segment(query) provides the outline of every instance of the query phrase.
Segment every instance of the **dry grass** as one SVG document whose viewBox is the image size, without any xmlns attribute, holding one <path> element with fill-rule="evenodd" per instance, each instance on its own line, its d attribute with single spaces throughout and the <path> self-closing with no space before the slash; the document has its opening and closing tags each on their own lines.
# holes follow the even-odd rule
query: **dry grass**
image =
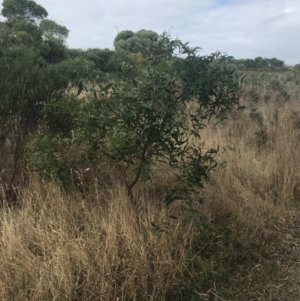
<svg viewBox="0 0 300 301">
<path fill-rule="evenodd" d="M 1 220 L 1 262 L 0 279 L 2 279 L 4 300 L 160 300 L 167 294 L 166 290 L 176 286 L 178 282 L 184 279 L 185 264 L 191 245 L 197 234 L 188 228 L 185 232 L 179 222 L 174 225 L 174 229 L 170 235 L 163 235 L 160 239 L 141 229 L 149 225 L 152 220 L 159 220 L 165 216 L 164 212 L 158 212 L 152 204 L 147 203 L 142 214 L 141 223 L 137 222 L 133 211 L 121 188 L 115 192 L 111 191 L 111 195 L 100 203 L 91 204 L 77 199 L 64 196 L 54 187 L 49 186 L 45 195 L 30 193 L 24 195 L 25 201 L 20 210 L 3 212 Z"/>
<path fill-rule="evenodd" d="M 18 208 L 3 208 L 0 217 L 0 300 L 102 300 L 112 301 L 131 300 L 171 300 L 299 300 L 299 269 L 297 265 L 300 255 L 297 244 L 300 240 L 299 222 L 300 168 L 300 114 L 298 78 L 292 74 L 275 74 L 279 79 L 259 74 L 260 82 L 254 89 L 252 84 L 256 74 L 249 74 L 247 86 L 241 92 L 241 102 L 248 107 L 217 126 L 211 125 L 201 134 L 207 146 L 220 146 L 219 161 L 227 161 L 227 167 L 213 172 L 210 181 L 203 191 L 204 203 L 197 208 L 204 214 L 195 217 L 192 223 L 182 204 L 166 210 L 156 205 L 162 201 L 165 190 L 173 183 L 173 174 L 163 167 L 157 165 L 152 182 L 139 183 L 135 193 L 142 205 L 137 217 L 132 208 L 124 190 L 119 184 L 110 166 L 102 166 L 93 186 L 84 191 L 84 197 L 75 193 L 65 194 L 53 184 L 40 183 L 35 179 L 23 194 Z M 271 80 L 281 81 L 282 87 L 269 88 Z M 174 214 L 179 217 L 176 221 L 167 217 Z M 289 96 L 284 101 L 281 97 L 286 92 Z M 107 184 L 115 181 L 115 185 Z"/>
</svg>

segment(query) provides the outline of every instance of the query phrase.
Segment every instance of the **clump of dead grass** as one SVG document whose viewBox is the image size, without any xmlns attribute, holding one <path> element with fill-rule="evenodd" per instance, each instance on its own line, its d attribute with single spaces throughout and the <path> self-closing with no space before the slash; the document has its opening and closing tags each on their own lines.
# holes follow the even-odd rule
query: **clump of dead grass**
<svg viewBox="0 0 300 301">
<path fill-rule="evenodd" d="M 167 235 L 162 235 L 158 238 L 145 230 L 153 221 L 160 222 L 165 218 L 166 212 L 157 210 L 155 205 L 149 203 L 145 204 L 143 211 L 138 222 L 127 198 L 121 188 L 117 191 L 111 191 L 110 197 L 91 204 L 82 200 L 65 196 L 54 186 L 47 186 L 47 193 L 43 196 L 29 192 L 24 194 L 24 201 L 21 209 L 15 211 L 7 209 L 1 216 L 0 276 L 3 289 L 2 293 L 4 300 L 160 300 L 178 286 L 179 281 L 183 281 L 188 257 L 194 241 L 198 235 L 190 226 L 186 228 L 181 225 L 182 221 L 177 221 L 173 226 L 173 230 Z"/>
</svg>

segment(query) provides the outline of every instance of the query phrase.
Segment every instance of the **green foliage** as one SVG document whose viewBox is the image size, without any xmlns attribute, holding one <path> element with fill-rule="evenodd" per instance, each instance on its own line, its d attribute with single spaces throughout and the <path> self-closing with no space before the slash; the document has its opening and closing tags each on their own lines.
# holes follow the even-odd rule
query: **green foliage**
<svg viewBox="0 0 300 301">
<path fill-rule="evenodd" d="M 117 67 L 113 62 L 114 51 L 107 49 L 108 48 L 102 49 L 95 48 L 93 49 L 89 49 L 85 51 L 82 53 L 85 58 L 94 62 L 96 68 L 104 72 L 113 72 L 117 70 Z"/>
<path fill-rule="evenodd" d="M 43 61 L 33 49 L 23 45 L 21 46 L 14 46 L 4 51 L 0 59 L 0 92 L 1 96 L 0 109 L 0 135 L 1 139 L 0 150 L 0 169 L 5 172 L 5 178 L 2 176 L 2 183 L 7 188 L 6 197 L 8 201 L 13 201 L 16 196 L 12 192 L 14 191 L 13 187 L 21 186 L 20 180 L 24 169 L 23 154 L 24 156 L 24 148 L 29 134 L 35 132 L 38 126 L 39 114 L 41 110 L 44 99 L 53 96 L 43 83 L 45 79 L 42 75 Z"/>
<path fill-rule="evenodd" d="M 33 47 L 37 49 L 39 49 L 43 41 L 42 38 L 42 34 L 38 26 L 34 23 L 28 21 L 24 19 L 19 19 L 21 20 L 17 20 L 13 23 L 12 28 L 14 34 L 12 35 L 11 40 L 14 45 L 25 45 L 29 47 Z"/>
<path fill-rule="evenodd" d="M 269 58 L 256 57 L 255 59 L 235 59 L 233 62 L 237 67 L 240 70 L 266 70 L 264 71 L 273 70 L 281 70 L 285 68 L 284 63 L 284 61 L 274 58 L 269 59 Z"/>
<path fill-rule="evenodd" d="M 269 62 L 265 59 L 264 59 L 261 57 L 257 57 L 254 59 L 253 66 L 255 68 L 261 69 L 266 68 L 270 67 L 269 66 Z"/>
<path fill-rule="evenodd" d="M 99 75 L 102 80 L 104 73 L 112 73 L 122 71 L 118 63 L 119 59 L 116 59 L 115 51 L 106 48 L 104 49 L 94 48 L 92 49 L 83 50 L 81 49 L 66 49 L 66 58 L 69 58 L 87 60 L 94 64 L 94 72 L 92 73 Z"/>
<path fill-rule="evenodd" d="M 299 71 L 300 71 L 300 64 L 296 64 L 294 67 L 294 70 Z"/>
<path fill-rule="evenodd" d="M 115 43 L 121 40 L 127 40 L 134 36 L 134 32 L 130 30 L 125 30 L 120 32 L 119 32 L 115 39 L 114 38 L 114 43 Z"/>
<path fill-rule="evenodd" d="M 7 0 L 3 2 L 2 12 L 7 18 L 6 23 L 0 23 L 0 46 L 6 47 L 13 45 L 32 47 L 49 63 L 57 63 L 63 61 L 66 57 L 66 50 L 65 41 L 68 36 L 69 30 L 64 26 L 59 25 L 54 21 L 45 19 L 41 21 L 39 25 L 34 22 L 34 21 L 42 19 L 47 16 L 47 12 L 40 6 L 33 1 L 24 0 L 20 1 Z"/>
<path fill-rule="evenodd" d="M 35 1 L 29 0 L 3 0 L 2 6 L 3 6 L 1 13 L 7 20 L 10 24 L 17 20 L 21 19 L 25 19 L 32 22 L 46 18 L 48 14 L 46 10 L 42 6 L 37 4 Z"/>
<path fill-rule="evenodd" d="M 58 39 L 62 41 L 64 41 L 68 38 L 69 30 L 64 26 L 58 25 L 55 21 L 47 19 L 43 19 L 45 20 L 42 20 L 39 26 L 43 34 L 44 39 L 48 40 L 51 39 Z"/>
<path fill-rule="evenodd" d="M 58 64 L 50 66 L 47 69 L 51 71 L 56 76 L 51 80 L 59 87 L 60 83 L 64 83 L 61 97 L 56 98 L 52 98 L 44 105 L 42 113 L 44 126 L 47 128 L 47 132 L 60 137 L 60 136 L 69 135 L 71 131 L 75 126 L 75 120 L 77 117 L 76 107 L 79 111 L 81 102 L 77 97 L 76 99 L 72 96 L 68 97 L 64 95 L 68 85 L 70 89 L 74 85 L 75 85 L 79 78 L 89 73 L 94 68 L 94 64 L 90 61 L 84 59 L 77 58 L 73 59 L 68 59 Z"/>
<path fill-rule="evenodd" d="M 55 115 L 54 105 L 63 100 L 70 80 L 75 80 L 77 76 L 81 76 L 86 73 L 89 67 L 93 63 L 83 60 L 67 60 L 59 64 L 53 65 L 47 64 L 37 49 L 23 45 L 19 46 L 16 45 L 4 50 L 0 59 L 0 92 L 1 96 L 0 105 L 0 135 L 1 139 L 0 150 L 0 169 L 10 173 L 6 177 L 9 182 L 4 184 L 12 187 L 18 185 L 22 185 L 18 181 L 21 177 L 21 171 L 26 169 L 24 159 L 26 145 L 31 137 L 46 128 L 49 131 L 59 132 L 61 128 L 68 129 L 68 115 L 60 113 L 64 118 L 60 117 L 58 122 L 53 115 Z M 51 104 L 53 110 L 51 114 L 45 114 L 45 108 Z"/>
<path fill-rule="evenodd" d="M 44 42 L 42 45 L 42 55 L 45 60 L 50 63 L 57 63 L 63 61 L 67 56 L 67 48 L 65 44 L 67 38 L 70 31 L 64 26 L 59 25 L 55 22 L 51 20 L 45 19 L 40 22 L 39 28 L 41 32 Z"/>
<path fill-rule="evenodd" d="M 5 23 L 4 22 L 0 22 L 0 50 L 3 46 L 3 48 L 8 48 L 11 44 L 12 29 Z"/>
<path fill-rule="evenodd" d="M 16 18 L 12 24 L 8 24 L 2 23 L 0 27 L 0 47 L 2 45 L 7 47 L 11 45 L 19 45 L 17 46 L 25 45 L 29 47 L 33 47 L 36 51 L 39 51 L 41 56 L 49 63 L 57 63 L 63 61 L 66 57 L 66 49 L 65 41 L 68 36 L 68 28 L 59 25 L 51 20 L 44 20 L 38 25 L 34 22 L 29 21 L 27 18 Z"/>
<path fill-rule="evenodd" d="M 147 170 L 156 162 L 160 162 L 173 168 L 177 178 L 177 186 L 168 196 L 169 203 L 179 198 L 191 201 L 191 194 L 197 195 L 195 188 L 203 188 L 203 182 L 207 180 L 209 171 L 217 166 L 213 156 L 218 151 L 212 149 L 204 151 L 204 146 L 200 140 L 200 132 L 205 126 L 209 120 L 222 120 L 228 111 L 239 105 L 236 95 L 239 86 L 237 73 L 229 67 L 231 59 L 218 53 L 203 57 L 197 56 L 197 48 L 192 48 L 178 40 L 172 40 L 167 34 L 163 34 L 156 42 L 140 49 L 141 56 L 139 61 L 123 56 L 122 71 L 119 75 L 107 75 L 106 84 L 100 83 L 93 87 L 88 87 L 82 79 L 79 85 L 79 92 L 84 91 L 90 92 L 90 96 L 82 100 L 82 104 L 77 108 L 76 121 L 73 131 L 73 146 L 77 145 L 78 152 L 77 163 L 85 160 L 96 161 L 105 156 L 111 160 L 119 171 L 120 178 L 126 187 L 130 198 L 135 201 L 132 190 L 143 172 Z M 191 113 L 186 110 L 189 105 L 195 106 Z M 63 158 L 61 158 L 61 164 L 65 164 Z"/>
<path fill-rule="evenodd" d="M 39 112 L 38 107 L 40 106 L 39 99 L 46 96 L 40 95 L 40 88 L 41 66 L 43 65 L 43 61 L 34 50 L 25 46 L 19 47 L 15 46 L 6 51 L 0 60 L 0 75 L 1 83 L 0 88 L 2 97 L 1 98 L 1 113 L 2 117 L 1 122 L 3 123 L 4 118 L 8 118 L 16 114 L 22 114 L 25 119 L 24 121 L 26 126 L 23 130 L 28 130 L 32 127 L 30 124 L 35 122 L 36 116 Z"/>
<path fill-rule="evenodd" d="M 83 53 L 85 52 L 81 49 L 67 48 L 66 51 L 67 58 L 75 59 L 76 58 L 83 58 Z"/>
<path fill-rule="evenodd" d="M 34 140 L 26 146 L 27 153 L 35 152 L 35 156 L 27 156 L 27 163 L 31 171 L 39 171 L 42 178 L 46 180 L 54 180 L 61 186 L 65 187 L 69 185 L 74 184 L 72 176 L 72 169 L 77 161 L 76 157 L 74 158 L 70 155 L 72 151 L 73 140 L 72 137 L 68 138 L 67 137 L 63 138 L 52 138 L 48 135 L 40 135 Z M 64 164 L 60 164 L 63 159 Z M 62 122 L 60 119 L 60 123 Z"/>
<path fill-rule="evenodd" d="M 269 59 L 269 64 L 271 68 L 280 68 L 284 67 L 284 61 L 280 60 L 276 58 L 271 58 L 273 59 Z"/>
<path fill-rule="evenodd" d="M 67 57 L 66 50 L 67 49 L 63 41 L 58 39 L 50 39 L 43 42 L 40 46 L 41 51 L 41 55 L 48 63 L 52 63 L 52 64 L 61 62 Z"/>
<path fill-rule="evenodd" d="M 50 20 L 43 20 L 39 26 L 34 23 L 29 21 L 26 19 L 16 19 L 12 25 L 12 29 L 3 33 L 7 35 L 10 34 L 10 36 L 4 37 L 4 42 L 20 46 L 21 45 L 25 45 L 29 47 L 34 47 L 48 63 L 56 63 L 60 62 L 66 58 L 66 51 L 65 40 L 68 34 L 68 30 L 63 26 L 61 26 Z"/>
<path fill-rule="evenodd" d="M 155 42 L 157 42 L 158 38 L 158 34 L 150 30 L 144 30 L 144 29 L 134 33 L 131 31 L 126 30 L 119 33 L 116 37 L 114 41 L 114 46 L 116 50 L 122 50 L 128 52 L 136 53 L 140 51 L 141 48 L 145 48 L 149 47 Z"/>
</svg>

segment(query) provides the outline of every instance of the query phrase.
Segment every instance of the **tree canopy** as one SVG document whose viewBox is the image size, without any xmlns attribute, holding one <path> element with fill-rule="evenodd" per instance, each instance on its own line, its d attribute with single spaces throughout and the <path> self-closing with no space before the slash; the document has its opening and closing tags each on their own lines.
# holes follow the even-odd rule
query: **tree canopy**
<svg viewBox="0 0 300 301">
<path fill-rule="evenodd" d="M 55 21 L 47 19 L 45 19 L 41 21 L 40 26 L 39 26 L 43 34 L 43 37 L 46 39 L 51 39 L 55 38 L 64 41 L 68 38 L 69 30 L 64 26 L 62 26 L 56 23 Z"/>
<path fill-rule="evenodd" d="M 147 30 L 143 29 L 135 33 L 129 30 L 122 31 L 118 34 L 114 40 L 114 46 L 116 50 L 123 50 L 127 52 L 135 53 L 139 52 L 142 48 L 146 48 L 148 47 L 155 42 L 159 41 L 158 40 L 159 35 L 155 32 L 151 30 Z"/>
<path fill-rule="evenodd" d="M 25 19 L 29 21 L 34 22 L 38 20 L 42 20 L 48 16 L 48 13 L 45 8 L 38 4 L 34 1 L 30 0 L 3 0 L 2 6 L 3 6 L 1 13 L 7 20 L 10 24 L 16 20 L 21 19 Z"/>
</svg>

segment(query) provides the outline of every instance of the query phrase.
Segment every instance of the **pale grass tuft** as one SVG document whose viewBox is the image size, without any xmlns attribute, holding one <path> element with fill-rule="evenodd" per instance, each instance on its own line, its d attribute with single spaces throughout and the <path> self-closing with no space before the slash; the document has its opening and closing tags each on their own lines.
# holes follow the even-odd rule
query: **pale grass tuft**
<svg viewBox="0 0 300 301">
<path fill-rule="evenodd" d="M 217 158 L 219 162 L 226 161 L 227 168 L 211 173 L 211 182 L 207 184 L 204 193 L 206 202 L 205 207 L 213 216 L 227 213 L 236 216 L 238 221 L 242 222 L 244 230 L 254 231 L 258 233 L 265 228 L 265 224 L 270 221 L 278 222 L 282 219 L 287 219 L 299 208 L 300 161 L 296 158 L 300 158 L 300 129 L 297 124 L 298 120 L 294 112 L 300 112 L 300 106 L 297 100 L 287 102 L 279 107 L 275 103 L 260 103 L 255 105 L 255 115 L 251 114 L 251 103 L 245 103 L 247 109 L 240 113 L 238 118 L 215 126 L 211 125 L 203 132 L 203 139 L 210 148 L 220 146 L 220 151 Z M 235 224 L 240 227 L 239 223 Z"/>
<path fill-rule="evenodd" d="M 139 223 L 121 187 L 117 192 L 113 191 L 107 199 L 90 204 L 78 199 L 65 196 L 56 188 L 50 185 L 44 198 L 29 189 L 24 196 L 24 201 L 20 210 L 3 212 L 1 219 L 0 278 L 2 282 L 2 292 L 5 300 L 118 300 L 142 300 L 159 300 L 164 297 L 169 289 L 182 279 L 185 268 L 185 264 L 193 239 L 197 234 L 190 228 L 183 229 L 180 220 L 174 224 L 174 230 L 168 235 L 162 235 L 160 239 L 145 230 L 152 220 L 158 222 L 166 217 L 167 211 L 158 211 L 156 206 L 146 203 L 139 215 Z"/>
</svg>

